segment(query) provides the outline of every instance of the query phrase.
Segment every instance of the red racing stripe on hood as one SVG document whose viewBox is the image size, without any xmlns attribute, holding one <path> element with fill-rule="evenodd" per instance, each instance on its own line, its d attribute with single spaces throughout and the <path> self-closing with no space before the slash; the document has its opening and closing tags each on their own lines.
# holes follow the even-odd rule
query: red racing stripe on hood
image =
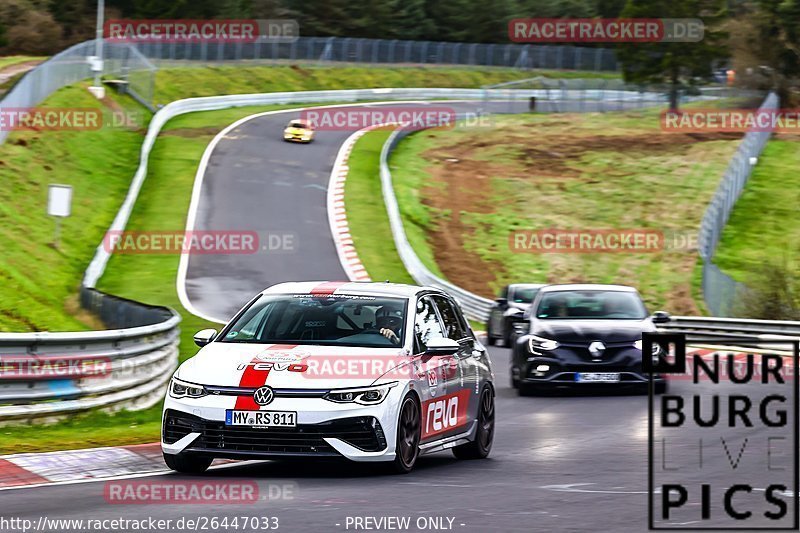
<svg viewBox="0 0 800 533">
<path fill-rule="evenodd" d="M 350 282 L 348 281 L 328 281 L 330 282 L 325 282 L 318 285 L 311 290 L 310 294 L 317 296 L 323 296 L 332 295 L 336 289 Z"/>
<path fill-rule="evenodd" d="M 256 388 L 264 386 L 269 374 L 269 370 L 257 369 L 251 364 L 261 362 L 256 356 L 244 370 L 239 383 L 239 387 Z M 260 406 L 255 401 L 252 395 L 237 396 L 236 402 L 234 408 L 238 410 L 259 410 Z M 294 349 L 297 345 L 289 345 L 277 344 L 265 349 L 265 351 L 281 350 L 286 351 Z"/>
</svg>

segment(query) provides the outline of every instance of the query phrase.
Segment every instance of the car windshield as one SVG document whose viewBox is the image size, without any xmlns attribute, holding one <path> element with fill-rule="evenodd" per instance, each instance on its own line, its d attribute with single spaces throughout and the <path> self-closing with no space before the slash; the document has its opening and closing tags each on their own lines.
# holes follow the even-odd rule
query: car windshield
<svg viewBox="0 0 800 533">
<path fill-rule="evenodd" d="M 598 290 L 590 291 L 556 291 L 543 294 L 537 305 L 536 315 L 537 319 L 618 319 L 641 320 L 647 317 L 647 311 L 637 293 L 616 291 Z"/>
<path fill-rule="evenodd" d="M 525 303 L 530 304 L 535 296 L 539 289 L 530 287 L 513 287 L 511 293 L 511 301 L 518 303 Z"/>
<path fill-rule="evenodd" d="M 262 296 L 254 303 L 233 323 L 223 331 L 221 342 L 240 343 L 287 343 L 292 344 L 373 347 L 402 346 L 404 342 L 407 299 L 395 298 L 349 295 L 268 294 Z"/>
<path fill-rule="evenodd" d="M 307 126 L 304 122 L 292 121 L 294 122 L 290 122 L 288 127 L 293 128 L 307 129 Z"/>
</svg>

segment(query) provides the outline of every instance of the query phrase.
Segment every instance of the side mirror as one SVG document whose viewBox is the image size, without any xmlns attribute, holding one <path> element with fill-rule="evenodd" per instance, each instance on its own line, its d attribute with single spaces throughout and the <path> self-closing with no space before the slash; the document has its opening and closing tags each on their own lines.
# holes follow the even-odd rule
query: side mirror
<svg viewBox="0 0 800 533">
<path fill-rule="evenodd" d="M 666 323 L 671 321 L 671 316 L 668 312 L 662 311 L 656 311 L 652 317 L 652 322 L 656 324 Z"/>
<path fill-rule="evenodd" d="M 435 356 L 441 356 L 452 355 L 459 351 L 460 347 L 459 343 L 449 338 L 436 338 L 429 341 L 424 355 Z"/>
<path fill-rule="evenodd" d="M 194 335 L 193 340 L 197 346 L 202 347 L 210 343 L 214 338 L 217 334 L 217 330 L 213 329 L 205 329 L 200 331 L 199 331 Z"/>
<path fill-rule="evenodd" d="M 508 306 L 508 302 L 507 298 L 499 297 L 495 299 L 495 301 L 500 307 L 504 307 Z"/>
</svg>

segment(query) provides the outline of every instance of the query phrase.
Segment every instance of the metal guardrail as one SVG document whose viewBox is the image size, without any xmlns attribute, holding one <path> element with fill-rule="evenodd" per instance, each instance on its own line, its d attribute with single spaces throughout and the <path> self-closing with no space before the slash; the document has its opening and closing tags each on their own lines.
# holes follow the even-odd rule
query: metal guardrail
<svg viewBox="0 0 800 533">
<path fill-rule="evenodd" d="M 161 130 L 169 120 L 185 113 L 216 110 L 237 107 L 278 104 L 306 104 L 332 102 L 448 100 L 499 101 L 517 100 L 521 101 L 534 97 L 546 100 L 569 101 L 586 99 L 601 100 L 621 100 L 654 102 L 663 101 L 663 97 L 630 88 L 618 87 L 613 90 L 595 90 L 589 91 L 568 89 L 553 91 L 546 89 L 512 90 L 461 89 L 439 88 L 391 88 L 290 92 L 217 96 L 183 99 L 172 102 L 163 107 L 152 117 L 140 153 L 140 162 L 126 197 L 108 231 L 123 231 L 126 225 L 147 174 L 149 155 Z M 104 271 L 111 254 L 101 242 L 84 276 L 83 285 L 90 288 L 94 287 Z"/>
<path fill-rule="evenodd" d="M 666 331 L 685 333 L 691 339 L 724 338 L 734 340 L 755 342 L 767 340 L 795 340 L 800 339 L 800 322 L 750 319 L 707 317 L 673 317 L 671 322 L 659 325 L 659 329 Z"/>
<path fill-rule="evenodd" d="M 0 365 L 0 423 L 56 417 L 96 408 L 120 408 L 137 409 L 150 407 L 162 399 L 165 387 L 178 364 L 179 327 L 180 317 L 174 310 L 163 307 L 150 306 L 108 295 L 92 289 L 81 288 L 81 300 L 86 307 L 97 310 L 120 329 L 84 332 L 0 333 Z"/>
</svg>

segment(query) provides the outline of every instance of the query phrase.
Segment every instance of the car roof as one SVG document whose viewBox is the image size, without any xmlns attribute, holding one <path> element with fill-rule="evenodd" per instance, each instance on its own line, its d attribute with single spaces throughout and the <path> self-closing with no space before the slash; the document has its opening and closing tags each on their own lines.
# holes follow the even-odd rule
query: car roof
<svg viewBox="0 0 800 533">
<path fill-rule="evenodd" d="M 287 282 L 274 285 L 264 290 L 261 294 L 315 294 L 326 295 L 347 294 L 369 296 L 381 296 L 411 298 L 422 292 L 432 291 L 443 294 L 441 290 L 435 288 L 385 282 L 377 282 L 325 281 L 305 281 L 303 282 Z"/>
<path fill-rule="evenodd" d="M 552 284 L 541 288 L 540 293 L 564 291 L 612 291 L 637 293 L 638 291 L 633 287 L 621 285 L 607 284 Z"/>
<path fill-rule="evenodd" d="M 302 123 L 302 124 L 307 126 L 310 125 L 310 121 L 305 119 L 292 119 L 288 122 L 291 123 Z"/>
</svg>

